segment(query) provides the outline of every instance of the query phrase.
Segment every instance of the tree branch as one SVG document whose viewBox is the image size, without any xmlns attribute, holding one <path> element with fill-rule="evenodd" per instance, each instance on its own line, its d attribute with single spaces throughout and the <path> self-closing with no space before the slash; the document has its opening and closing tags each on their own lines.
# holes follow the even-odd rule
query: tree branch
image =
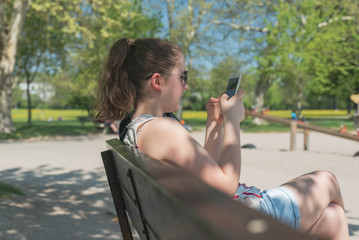
<svg viewBox="0 0 359 240">
<path fill-rule="evenodd" d="M 265 33 L 269 31 L 268 28 L 264 27 L 264 28 L 257 27 L 245 26 L 233 23 L 225 22 L 217 20 L 213 20 L 210 22 L 219 25 L 225 25 L 230 27 L 235 30 L 251 31 L 255 31 Z"/>
<path fill-rule="evenodd" d="M 259 32 L 266 33 L 269 31 L 268 28 L 264 27 L 264 28 L 257 27 L 245 26 L 233 23 L 220 21 L 218 20 L 212 20 L 211 23 L 219 25 L 225 25 L 230 27 L 235 30 L 251 31 L 255 31 Z M 354 17 L 352 16 L 344 16 L 340 18 L 340 19 L 336 17 L 334 18 L 329 19 L 329 20 L 318 24 L 318 27 L 322 27 L 326 26 L 331 23 L 331 22 L 340 20 L 345 21 L 354 20 Z M 301 22 L 303 25 L 307 24 L 307 21 L 304 15 L 301 15 Z"/>
<path fill-rule="evenodd" d="M 354 17 L 352 16 L 344 16 L 339 19 L 337 17 L 333 18 L 331 18 L 327 21 L 320 23 L 318 25 L 319 29 L 321 27 L 324 27 L 331 23 L 331 22 L 341 20 L 343 21 L 354 20 Z"/>
</svg>

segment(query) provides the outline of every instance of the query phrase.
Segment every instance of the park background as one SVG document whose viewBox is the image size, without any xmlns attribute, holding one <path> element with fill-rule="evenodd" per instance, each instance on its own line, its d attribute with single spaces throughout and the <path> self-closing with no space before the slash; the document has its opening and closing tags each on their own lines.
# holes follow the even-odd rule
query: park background
<svg viewBox="0 0 359 240">
<path fill-rule="evenodd" d="M 93 125 L 78 129 L 78 121 L 67 117 L 65 110 L 72 109 L 86 110 L 75 117 L 96 115 L 94 108 L 98 75 L 111 45 L 121 37 L 133 38 L 158 37 L 167 39 L 180 45 L 186 57 L 186 62 L 189 73 L 189 88 L 184 95 L 181 109 L 177 114 L 191 124 L 204 124 L 204 112 L 191 114 L 185 111 L 203 111 L 208 97 L 219 95 L 225 88 L 228 77 L 233 73 L 242 72 L 244 76 L 240 87 L 246 91 L 245 107 L 259 112 L 269 108 L 269 114 L 276 114 L 275 110 L 287 110 L 276 115 L 288 118 L 292 109 L 305 119 L 326 118 L 324 125 L 337 129 L 345 125 L 350 132 L 355 130 L 352 119 L 357 107 L 350 99 L 351 95 L 359 93 L 359 3 L 354 0 L 287 1 L 267 0 L 246 1 L 242 0 L 216 1 L 193 0 L 185 1 L 144 1 L 132 0 L 82 1 L 14 0 L 0 2 L 1 16 L 0 28 L 1 32 L 0 97 L 0 139 L 19 138 L 50 134 L 76 135 L 96 131 Z M 252 129 L 264 122 L 257 119 L 248 119 L 247 126 Z M 63 110 L 65 112 L 49 114 L 49 109 Z M 57 120 L 65 120 L 60 124 L 45 123 Z M 27 109 L 27 120 L 24 116 L 22 109 Z M 334 110 L 329 114 L 319 110 Z M 55 126 L 63 130 L 56 133 Z M 305 110 L 317 110 L 312 114 Z M 332 117 L 337 118 L 332 122 L 328 121 Z"/>
<path fill-rule="evenodd" d="M 289 1 L 273 0 L 229 0 L 223 1 L 205 0 L 103 0 L 9 0 L 0 2 L 0 140 L 3 153 L 8 152 L 10 157 L 17 153 L 18 144 L 32 141 L 45 140 L 50 144 L 59 146 L 58 155 L 68 149 L 74 152 L 82 147 L 76 141 L 51 142 L 59 136 L 87 137 L 92 140 L 97 133 L 97 124 L 91 121 L 80 124 L 79 117 L 93 118 L 96 113 L 94 109 L 98 75 L 111 45 L 118 39 L 123 37 L 135 39 L 149 37 L 157 37 L 169 40 L 180 45 L 186 57 L 186 63 L 189 74 L 189 88 L 184 94 L 181 110 L 176 114 L 195 130 L 202 130 L 206 121 L 205 104 L 209 97 L 218 95 L 225 89 L 228 77 L 233 73 L 243 72 L 241 87 L 247 93 L 244 102 L 246 109 L 283 118 L 290 118 L 293 110 L 305 121 L 339 131 L 344 129 L 355 134 L 354 116 L 358 114 L 357 107 L 349 97 L 359 93 L 359 2 L 355 0 L 293 0 Z M 15 203 L 31 201 L 40 195 L 34 190 L 29 191 L 27 187 L 32 184 L 39 188 L 43 186 L 39 176 L 44 176 L 44 181 L 51 179 L 55 185 L 59 182 L 55 178 L 56 168 L 46 164 L 59 164 L 66 159 L 42 160 L 37 156 L 23 163 L 20 156 L 10 161 L 1 157 L 2 175 L 0 182 L 1 211 L 5 217 L 14 215 L 6 210 L 14 206 L 12 193 L 25 198 L 15 198 Z M 333 140 L 332 151 L 312 149 L 320 153 L 326 166 L 332 166 L 333 171 L 338 169 L 336 159 L 328 161 L 333 154 L 349 165 L 339 176 L 348 176 L 348 188 L 357 186 L 357 180 L 352 180 L 358 165 L 352 161 L 358 145 L 340 140 Z M 241 125 L 241 130 L 258 139 L 250 132 L 289 132 L 289 127 L 249 117 Z M 277 149 L 268 154 L 263 151 L 263 155 L 276 157 L 279 151 L 286 158 L 302 161 L 299 156 L 304 156 L 307 162 L 306 169 L 313 164 L 307 153 L 288 153 Z M 18 154 L 25 154 L 33 148 L 42 153 L 47 149 L 49 156 L 55 152 L 44 142 L 37 145 L 20 145 L 25 148 Z M 351 236 L 358 237 L 358 208 L 350 209 Z M 97 146 L 110 136 L 101 136 L 97 142 L 85 142 L 98 152 Z M 278 137 L 274 143 L 282 148 L 280 142 L 284 135 L 276 133 Z M 43 164 L 39 167 L 31 168 L 37 161 Z M 95 175 L 104 176 L 96 167 Z M 70 176 L 79 177 L 74 169 Z M 106 182 L 101 182 L 101 189 L 107 187 Z M 335 145 L 342 146 L 340 150 L 333 150 Z M 344 146 L 350 146 L 349 150 L 343 151 Z M 107 195 L 107 202 L 111 205 L 111 200 Z M 94 181 L 87 185 L 99 183 Z M 49 225 L 49 233 L 53 230 Z M 0 221 L 5 224 L 5 218 Z"/>
</svg>

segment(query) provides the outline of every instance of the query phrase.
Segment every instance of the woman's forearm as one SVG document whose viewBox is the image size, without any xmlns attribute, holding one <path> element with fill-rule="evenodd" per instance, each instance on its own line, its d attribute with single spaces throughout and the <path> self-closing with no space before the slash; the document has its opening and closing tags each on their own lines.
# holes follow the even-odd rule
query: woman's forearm
<svg viewBox="0 0 359 240">
<path fill-rule="evenodd" d="M 211 156 L 217 161 L 218 161 L 221 153 L 222 143 L 223 133 L 223 129 L 222 124 L 215 121 L 207 120 L 206 132 L 205 137 L 204 147 Z"/>
<path fill-rule="evenodd" d="M 241 157 L 240 132 L 239 127 L 236 123 L 232 122 L 225 122 L 224 126 L 223 135 L 222 151 L 221 152 L 218 163 L 226 176 L 232 179 L 230 183 L 233 183 L 233 188 L 236 189 L 240 177 L 241 165 Z"/>
</svg>

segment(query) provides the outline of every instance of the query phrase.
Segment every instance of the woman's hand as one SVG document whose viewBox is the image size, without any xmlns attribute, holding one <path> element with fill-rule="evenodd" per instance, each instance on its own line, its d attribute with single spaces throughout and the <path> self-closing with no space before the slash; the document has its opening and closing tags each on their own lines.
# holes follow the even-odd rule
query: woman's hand
<svg viewBox="0 0 359 240">
<path fill-rule="evenodd" d="M 229 96 L 227 94 L 223 94 L 220 96 L 219 103 L 224 120 L 228 121 L 226 120 L 238 121 L 238 124 L 244 119 L 245 115 L 245 111 L 244 106 L 242 100 L 245 94 L 243 90 L 239 90 L 237 94 L 236 94 L 231 98 L 229 100 Z"/>
<path fill-rule="evenodd" d="M 223 116 L 221 110 L 220 103 L 220 99 L 211 97 L 207 102 L 206 105 L 207 117 L 207 121 L 214 121 L 219 124 L 222 124 L 223 122 Z"/>
</svg>

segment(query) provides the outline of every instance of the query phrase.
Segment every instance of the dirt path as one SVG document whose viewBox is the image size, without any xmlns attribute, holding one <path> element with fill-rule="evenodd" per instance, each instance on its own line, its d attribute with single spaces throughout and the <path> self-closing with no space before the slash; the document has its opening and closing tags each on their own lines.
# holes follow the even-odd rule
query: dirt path
<svg viewBox="0 0 359 240">
<path fill-rule="evenodd" d="M 105 150 L 105 140 L 116 136 L 107 135 L 89 139 L 85 138 L 76 140 L 38 142 L 0 143 L 0 181 L 12 184 L 26 192 L 26 197 L 15 197 L 9 200 L 0 199 L 0 239 L 4 240 L 57 239 L 121 239 L 118 223 L 113 221 L 115 212 L 102 164 L 100 152 Z M 289 146 L 289 133 L 251 134 L 244 133 L 242 137 L 242 144 L 249 143 L 256 145 L 257 149 L 242 149 L 243 165 L 242 181 L 263 188 L 276 186 L 300 174 L 317 169 L 325 169 L 330 170 L 336 174 L 343 189 L 343 194 L 346 204 L 351 240 L 359 239 L 359 190 L 358 186 L 359 158 L 351 156 L 359 150 L 359 143 L 315 133 L 310 134 L 310 152 L 303 151 L 300 146 L 302 139 L 298 133 L 297 152 L 290 152 L 286 150 Z M 203 133 L 193 133 L 194 137 L 203 143 Z"/>
</svg>

